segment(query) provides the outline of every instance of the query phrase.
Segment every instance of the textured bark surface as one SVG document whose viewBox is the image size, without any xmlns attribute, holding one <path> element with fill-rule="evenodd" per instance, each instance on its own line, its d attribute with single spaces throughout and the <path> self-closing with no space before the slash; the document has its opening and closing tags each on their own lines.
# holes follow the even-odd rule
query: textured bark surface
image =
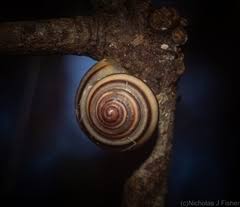
<svg viewBox="0 0 240 207">
<path fill-rule="evenodd" d="M 159 120 L 159 127 L 157 135 L 157 141 L 152 152 L 149 157 L 133 174 L 128 180 L 125 185 L 123 202 L 123 206 L 132 207 L 145 207 L 143 206 L 152 207 L 161 207 L 165 206 L 165 196 L 167 192 L 167 182 L 169 159 L 172 145 L 171 144 L 172 133 L 173 129 L 174 113 L 175 108 L 176 92 L 174 88 L 170 88 L 162 91 L 157 95 L 159 106 L 160 115 Z"/>
<path fill-rule="evenodd" d="M 165 7 L 157 8 L 153 8 L 148 0 L 131 1 L 130 2 L 122 0 L 117 4 L 112 4 L 112 8 L 107 10 L 98 8 L 96 15 L 92 16 L 46 20 L 33 22 L 12 22 L 0 24 L 0 54 L 87 54 L 99 60 L 103 58 L 110 57 L 117 61 L 132 74 L 144 80 L 153 90 L 157 97 L 159 104 L 160 116 L 156 144 L 148 159 L 139 167 L 127 181 L 124 189 L 123 202 L 123 206 L 142 207 L 164 206 L 164 197 L 167 192 L 167 180 L 169 157 L 171 149 L 171 141 L 174 115 L 176 96 L 176 82 L 184 70 L 183 55 L 180 46 L 186 42 L 187 36 L 184 27 L 186 24 L 186 20 L 180 17 L 175 9 Z M 103 5 L 106 1 L 99 0 Z"/>
</svg>

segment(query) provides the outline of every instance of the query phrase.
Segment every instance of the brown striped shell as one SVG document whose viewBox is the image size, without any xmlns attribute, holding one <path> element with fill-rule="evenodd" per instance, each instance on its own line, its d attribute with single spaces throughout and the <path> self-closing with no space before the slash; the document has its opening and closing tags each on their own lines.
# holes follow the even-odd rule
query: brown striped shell
<svg viewBox="0 0 240 207">
<path fill-rule="evenodd" d="M 92 67 L 82 80 L 78 89 L 75 103 L 77 118 L 81 126 L 95 143 L 121 151 L 132 149 L 146 142 L 150 138 L 156 127 L 158 119 L 158 105 L 155 96 L 149 87 L 141 80 L 131 75 L 127 74 L 126 70 L 122 68 L 112 61 L 104 59 Z"/>
</svg>

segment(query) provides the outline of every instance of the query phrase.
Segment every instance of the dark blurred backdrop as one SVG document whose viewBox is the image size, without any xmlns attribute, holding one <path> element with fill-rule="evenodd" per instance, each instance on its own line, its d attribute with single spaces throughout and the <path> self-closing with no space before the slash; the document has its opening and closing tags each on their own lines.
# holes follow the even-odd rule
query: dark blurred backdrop
<svg viewBox="0 0 240 207">
<path fill-rule="evenodd" d="M 136 167 L 146 158 L 152 147 L 152 142 L 138 151 L 123 154 L 114 154 L 101 150 L 88 140 L 80 130 L 75 120 L 73 105 L 76 89 L 82 76 L 95 61 L 87 57 L 72 56 L 0 56 L 0 90 L 1 94 L 0 109 L 0 193 L 1 201 L 5 199 L 11 204 L 37 206 L 41 204 L 48 206 L 53 203 L 68 206 L 118 206 L 120 202 L 123 183 Z M 152 2 L 157 6 L 170 5 L 177 7 L 181 14 L 187 18 L 189 22 L 188 30 L 189 40 L 184 48 L 186 71 L 178 84 L 178 96 L 172 153 L 169 177 L 169 193 L 167 199 L 168 206 L 180 206 L 180 200 L 240 200 L 239 156 L 238 103 L 238 90 L 239 50 L 237 46 L 239 41 L 238 31 L 240 16 L 240 6 L 238 1 L 199 1 L 176 0 L 166 1 L 156 0 Z M 47 1 L 18 2 L 6 1 L 0 8 L 0 21 L 10 21 L 57 17 L 64 17 L 92 13 L 92 7 L 89 1 L 74 1 L 51 2 Z"/>
</svg>

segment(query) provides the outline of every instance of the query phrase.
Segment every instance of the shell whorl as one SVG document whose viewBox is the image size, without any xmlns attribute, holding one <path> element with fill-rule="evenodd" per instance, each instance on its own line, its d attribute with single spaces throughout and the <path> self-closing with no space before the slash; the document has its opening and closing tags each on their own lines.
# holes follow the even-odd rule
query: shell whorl
<svg viewBox="0 0 240 207">
<path fill-rule="evenodd" d="M 80 124 L 94 142 L 110 147 L 121 150 L 125 150 L 134 148 L 148 140 L 151 136 L 156 127 L 158 118 L 158 105 L 155 96 L 149 87 L 141 80 L 131 75 L 127 74 L 125 70 L 113 62 L 109 60 L 104 59 L 91 68 L 81 82 L 76 98 L 76 107 L 77 117 Z"/>
</svg>

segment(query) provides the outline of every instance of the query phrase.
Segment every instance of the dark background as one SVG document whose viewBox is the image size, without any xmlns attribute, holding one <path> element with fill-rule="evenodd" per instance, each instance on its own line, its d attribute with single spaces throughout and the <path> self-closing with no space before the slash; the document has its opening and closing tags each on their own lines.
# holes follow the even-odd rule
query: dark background
<svg viewBox="0 0 240 207">
<path fill-rule="evenodd" d="M 113 154 L 99 149 L 84 136 L 76 123 L 73 108 L 74 97 L 80 78 L 95 61 L 86 57 L 68 56 L 0 56 L 0 90 L 1 94 L 0 109 L 0 192 L 1 202 L 5 199 L 10 203 L 36 206 L 44 203 L 45 207 L 53 203 L 68 206 L 119 206 L 123 182 L 151 151 L 152 143 L 137 151 L 124 154 Z M 189 40 L 184 48 L 186 71 L 178 85 L 178 97 L 169 180 L 169 193 L 167 199 L 168 206 L 180 206 L 180 200 L 240 200 L 239 185 L 240 187 L 239 169 L 238 90 L 239 50 L 238 46 L 239 38 L 238 31 L 240 16 L 240 7 L 238 1 L 159 1 L 154 1 L 156 6 L 164 4 L 176 6 L 189 22 L 188 30 Z M 8 21 L 57 17 L 65 17 L 75 15 L 88 14 L 92 12 L 91 4 L 87 1 L 61 1 L 54 3 L 49 1 L 15 2 L 9 1 L 0 7 L 0 21 Z"/>
</svg>

